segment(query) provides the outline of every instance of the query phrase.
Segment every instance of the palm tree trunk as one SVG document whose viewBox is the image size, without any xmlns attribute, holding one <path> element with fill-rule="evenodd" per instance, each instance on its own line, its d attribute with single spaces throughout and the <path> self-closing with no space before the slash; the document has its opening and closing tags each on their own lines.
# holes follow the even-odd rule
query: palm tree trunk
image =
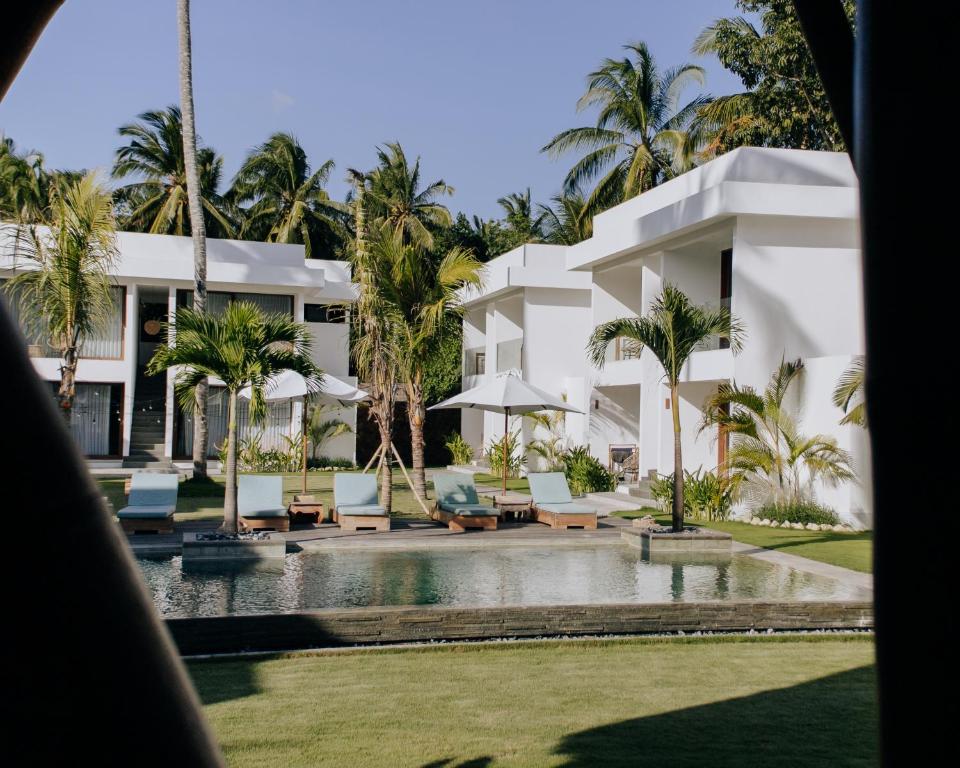
<svg viewBox="0 0 960 768">
<path fill-rule="evenodd" d="M 674 441 L 674 486 L 672 520 L 672 532 L 682 532 L 684 525 L 684 485 L 681 438 L 681 427 L 678 396 L 678 388 L 676 383 L 672 383 L 670 388 L 671 396 L 671 408 L 673 421 Z"/>
<path fill-rule="evenodd" d="M 196 154 L 196 134 L 192 79 L 192 57 L 189 0 L 177 0 L 177 8 L 179 43 L 179 76 L 184 158 L 191 229 L 194 248 L 194 264 L 195 280 L 193 306 L 196 311 L 205 312 L 207 295 L 206 280 L 206 239 Z M 196 398 L 194 414 L 193 453 L 194 478 L 207 478 L 208 427 L 207 418 L 208 385 L 205 380 L 196 389 Z"/>
<path fill-rule="evenodd" d="M 223 531 L 230 533 L 236 533 L 238 529 L 237 498 L 237 397 L 236 391 L 231 391 L 229 395 L 228 434 L 227 459 L 225 471 L 226 477 L 226 483 L 224 503 L 224 514 Z"/>
<path fill-rule="evenodd" d="M 389 515 L 392 509 L 392 471 L 390 461 L 392 439 L 390 423 L 378 418 L 378 424 L 382 449 L 381 459 L 380 490 L 380 503 Z"/>
<path fill-rule="evenodd" d="M 411 438 L 412 470 L 414 490 L 422 499 L 426 500 L 426 489 L 424 451 L 424 427 L 426 415 L 422 386 L 418 376 L 406 387 L 408 416 Z"/>
<path fill-rule="evenodd" d="M 75 385 L 78 356 L 76 347 L 69 347 L 64 351 L 61 369 L 61 378 L 58 393 L 58 399 L 62 413 L 69 428 L 71 420 L 72 409 L 75 396 Z"/>
</svg>

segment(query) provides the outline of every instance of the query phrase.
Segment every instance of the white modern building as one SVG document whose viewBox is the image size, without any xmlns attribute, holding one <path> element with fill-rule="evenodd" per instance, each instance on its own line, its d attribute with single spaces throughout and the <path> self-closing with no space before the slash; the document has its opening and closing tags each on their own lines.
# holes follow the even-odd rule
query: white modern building
<svg viewBox="0 0 960 768">
<path fill-rule="evenodd" d="M 736 356 L 720 342 L 691 355 L 680 388 L 684 462 L 687 470 L 716 468 L 727 446 L 714 429 L 700 431 L 701 405 L 722 381 L 763 388 L 782 359 L 803 359 L 806 370 L 793 392 L 802 432 L 830 434 L 852 455 L 861 481 L 837 488 L 817 487 L 817 496 L 850 522 L 869 526 L 867 443 L 862 428 L 838 424 L 842 415 L 829 398 L 839 375 L 864 348 L 856 178 L 846 154 L 742 147 L 595 217 L 593 237 L 574 246 L 524 245 L 489 262 L 483 289 L 465 294 L 463 388 L 504 371 L 517 370 L 532 384 L 564 396 L 586 414 L 566 416 L 565 431 L 568 444 L 585 444 L 606 464 L 613 450 L 636 450 L 640 474 L 673 470 L 673 437 L 669 391 L 662 382 L 663 371 L 647 350 L 639 355 L 627 346 L 613 347 L 603 369 L 593 368 L 584 352 L 589 335 L 598 324 L 619 317 L 645 315 L 665 280 L 676 285 L 700 305 L 728 304 L 747 330 L 744 350 Z M 468 409 L 463 412 L 462 432 L 477 452 L 502 436 L 502 418 Z M 522 419 L 523 444 L 539 435 L 531 421 Z"/>
<path fill-rule="evenodd" d="M 191 238 L 122 232 L 117 235 L 118 256 L 112 272 L 116 302 L 103 331 L 83 344 L 78 370 L 72 431 L 91 463 L 109 466 L 191 465 L 192 419 L 177 405 L 173 390 L 173 372 L 149 378 L 144 369 L 156 346 L 163 342 L 162 324 L 179 307 L 193 302 L 193 247 Z M 237 298 L 254 302 L 267 311 L 285 313 L 306 324 L 313 338 L 312 356 L 325 372 L 351 383 L 357 382 L 349 376 L 349 334 L 343 307 L 355 298 L 349 267 L 344 261 L 306 260 L 303 246 L 207 239 L 208 309 L 215 312 Z M 248 424 L 245 401 L 240 403 L 240 438 L 259 436 L 263 448 L 284 446 L 284 437 L 299 433 L 302 407 L 298 402 L 271 403 L 265 424 Z M 55 392 L 61 360 L 19 313 L 17 303 L 6 298 L 7 306 L 20 320 L 36 370 Z M 214 460 L 226 434 L 226 399 L 213 381 L 209 406 L 210 454 Z M 11 226 L 0 232 L 0 282 L 29 265 L 14 258 Z M 354 460 L 355 438 L 350 434 L 338 437 L 322 447 L 324 455 Z M 329 418 L 339 418 L 355 426 L 356 408 L 332 409 Z"/>
</svg>

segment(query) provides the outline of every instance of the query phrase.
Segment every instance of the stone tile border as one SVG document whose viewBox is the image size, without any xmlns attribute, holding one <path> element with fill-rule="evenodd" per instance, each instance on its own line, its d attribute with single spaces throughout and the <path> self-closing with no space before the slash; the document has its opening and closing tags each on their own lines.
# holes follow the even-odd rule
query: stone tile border
<svg viewBox="0 0 960 768">
<path fill-rule="evenodd" d="M 664 634 L 695 631 L 738 632 L 775 630 L 844 630 L 873 628 L 874 616 L 872 602 L 708 602 L 700 603 L 679 603 L 463 608 L 410 606 L 342 609 L 283 614 L 246 615 L 165 620 L 181 655 L 193 655 L 422 642 L 433 640 L 471 640 L 575 636 Z"/>
<path fill-rule="evenodd" d="M 747 544 L 733 540 L 732 545 L 732 553 L 737 554 L 747 555 L 769 563 L 786 567 L 803 572 L 833 579 L 846 585 L 856 587 L 872 595 L 873 587 L 873 575 L 814 560 L 797 555 Z"/>
</svg>

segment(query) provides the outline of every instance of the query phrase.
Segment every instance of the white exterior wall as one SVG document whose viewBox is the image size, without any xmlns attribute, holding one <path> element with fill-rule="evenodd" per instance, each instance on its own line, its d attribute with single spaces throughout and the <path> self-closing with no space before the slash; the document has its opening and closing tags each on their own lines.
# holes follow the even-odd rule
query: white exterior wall
<svg viewBox="0 0 960 768">
<path fill-rule="evenodd" d="M 593 238 L 571 247 L 524 246 L 490 262 L 484 289 L 465 293 L 464 300 L 471 317 L 485 317 L 484 333 L 473 320 L 464 324 L 470 344 L 486 344 L 488 376 L 494 375 L 497 342 L 523 335 L 523 378 L 556 394 L 565 393 L 586 415 L 566 418 L 569 443 L 588 443 L 594 456 L 606 463 L 610 443 L 638 444 L 640 470 L 673 471 L 673 426 L 662 368 L 647 351 L 637 360 L 609 360 L 600 370 L 588 365 L 584 348 L 595 325 L 619 317 L 647 314 L 665 280 L 675 284 L 698 304 L 720 305 L 721 251 L 732 247 L 732 311 L 748 331 L 742 354 L 716 348 L 694 352 L 681 374 L 680 404 L 685 469 L 713 469 L 719 460 L 715 429 L 699 432 L 702 403 L 724 381 L 762 388 L 782 358 L 804 358 L 807 370 L 796 394 L 803 432 L 830 434 L 850 453 L 860 478 L 868 478 L 866 435 L 858 427 L 839 427 L 840 413 L 829 400 L 836 380 L 854 355 L 864 352 L 856 180 L 847 157 L 841 154 L 742 148 L 595 217 Z M 815 494 L 848 521 L 869 526 L 871 506 L 862 482 L 838 488 L 816 487 Z M 485 443 L 502 435 L 502 417 L 463 412 L 463 433 L 472 442 L 482 434 Z M 582 288 L 589 304 L 570 306 L 568 296 Z M 523 314 L 519 323 L 511 309 L 516 296 L 522 296 Z"/>
</svg>

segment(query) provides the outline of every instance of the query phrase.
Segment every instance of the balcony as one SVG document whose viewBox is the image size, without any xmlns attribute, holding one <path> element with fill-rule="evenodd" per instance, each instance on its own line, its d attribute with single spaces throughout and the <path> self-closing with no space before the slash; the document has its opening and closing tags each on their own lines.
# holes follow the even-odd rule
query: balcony
<svg viewBox="0 0 960 768">
<path fill-rule="evenodd" d="M 497 344 L 497 361 L 496 372 L 500 373 L 512 370 L 520 370 L 522 366 L 522 352 L 523 338 L 517 338 L 507 341 L 501 342 Z"/>
</svg>

